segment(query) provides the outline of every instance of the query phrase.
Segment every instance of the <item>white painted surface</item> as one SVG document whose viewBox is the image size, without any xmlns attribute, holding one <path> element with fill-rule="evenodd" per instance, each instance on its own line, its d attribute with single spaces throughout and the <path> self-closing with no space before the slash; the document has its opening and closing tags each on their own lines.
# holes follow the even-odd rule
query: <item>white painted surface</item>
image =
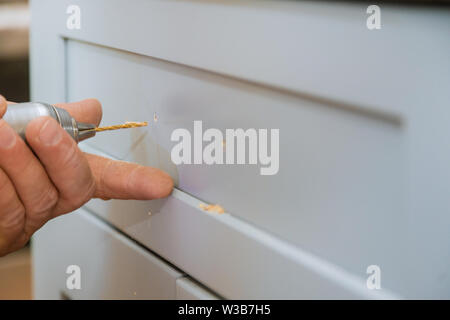
<svg viewBox="0 0 450 320">
<path fill-rule="evenodd" d="M 216 300 L 218 297 L 211 293 L 207 290 L 199 285 L 191 279 L 187 277 L 178 278 L 176 282 L 176 296 L 177 300 Z"/>
<path fill-rule="evenodd" d="M 172 173 L 180 189 L 164 202 L 93 201 L 90 208 L 224 297 L 388 297 L 363 288 L 366 266 L 377 263 L 382 269 L 382 288 L 406 298 L 450 298 L 450 233 L 450 169 L 449 133 L 450 106 L 450 13 L 448 9 L 383 5 L 382 30 L 370 31 L 365 28 L 365 4 L 267 1 L 239 2 L 168 1 L 112 0 L 105 5 L 100 1 L 79 1 L 83 14 L 82 30 L 65 30 L 66 8 L 70 1 L 32 1 L 32 95 L 34 100 L 52 102 L 95 96 L 104 101 L 105 123 L 150 119 L 157 111 L 160 121 L 151 128 L 100 136 L 86 143 L 117 158 L 158 166 Z M 204 119 L 206 126 L 220 128 L 252 127 L 280 127 L 281 168 L 278 176 L 261 178 L 254 167 L 172 166 L 168 157 L 168 134 L 176 127 L 189 125 L 196 118 Z M 199 200 L 221 204 L 232 214 L 219 219 L 204 214 L 196 206 Z M 216 266 L 221 264 L 228 281 L 215 279 L 207 265 Z M 223 258 L 222 252 L 234 255 L 235 265 Z M 157 206 L 157 213 L 149 217 L 147 209 Z M 239 293 L 244 283 L 253 288 Z"/>
<path fill-rule="evenodd" d="M 363 299 L 393 299 L 397 296 L 385 288 L 379 291 L 367 290 L 365 268 L 361 276 L 353 275 L 342 268 L 280 239 L 229 213 L 221 214 L 208 213 L 198 208 L 201 201 L 179 190 L 175 189 L 170 198 L 151 201 L 92 200 L 85 205 L 87 209 L 98 214 L 138 241 L 157 253 L 215 292 L 228 299 Z M 85 145 L 81 148 L 87 152 L 101 154 Z"/>
<path fill-rule="evenodd" d="M 126 120 L 150 122 L 149 128 L 99 134 L 85 143 L 118 158 L 158 167 L 171 173 L 179 189 L 209 203 L 219 203 L 234 215 L 320 256 L 340 265 L 355 273 L 363 274 L 373 260 L 390 269 L 396 266 L 399 255 L 393 251 L 402 250 L 401 243 L 396 243 L 395 229 L 404 225 L 401 215 L 405 174 L 403 166 L 404 148 L 404 128 L 399 125 L 291 96 L 279 92 L 187 68 L 117 51 L 69 41 L 67 47 L 68 99 L 75 100 L 96 95 L 105 105 L 104 124 L 121 123 Z M 170 141 L 171 132 L 177 128 L 186 128 L 193 132 L 193 120 L 202 120 L 204 129 L 219 128 L 224 132 L 226 128 L 280 128 L 280 171 L 274 176 L 260 176 L 260 165 L 181 165 L 176 167 L 170 160 L 170 150 L 176 144 Z M 152 121 L 155 111 L 159 119 L 156 123 Z"/>
<path fill-rule="evenodd" d="M 176 299 L 176 278 L 183 277 L 181 273 L 139 246 L 84 210 L 80 209 L 75 212 L 52 221 L 45 225 L 36 235 L 33 242 L 34 260 L 34 287 L 36 299 L 60 299 L 62 293 L 72 299 Z M 81 289 L 68 289 L 65 282 L 70 275 L 65 273 L 69 265 L 76 265 L 80 267 L 81 273 Z"/>
</svg>

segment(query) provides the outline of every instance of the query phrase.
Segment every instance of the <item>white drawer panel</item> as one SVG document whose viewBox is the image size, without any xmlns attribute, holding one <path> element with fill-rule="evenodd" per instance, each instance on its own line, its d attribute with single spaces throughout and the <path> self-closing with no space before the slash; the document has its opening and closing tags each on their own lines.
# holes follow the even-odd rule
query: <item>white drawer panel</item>
<svg viewBox="0 0 450 320">
<path fill-rule="evenodd" d="M 174 299 L 176 291 L 176 279 L 183 275 L 151 253 L 145 250 L 84 210 L 80 210 L 47 223 L 45 227 L 36 234 L 33 242 L 34 258 L 35 299 L 55 299 L 60 298 L 61 294 L 72 299 Z M 81 273 L 81 290 L 74 289 L 70 290 L 66 287 L 66 280 L 69 276 L 65 271 L 69 265 L 76 265 L 80 267 Z"/>
<path fill-rule="evenodd" d="M 176 300 L 215 300 L 219 298 L 205 288 L 204 288 L 188 277 L 184 277 L 182 278 L 178 278 L 176 282 Z"/>
<path fill-rule="evenodd" d="M 114 123 L 126 120 L 150 120 L 150 128 L 100 134 L 86 143 L 118 158 L 159 167 L 170 172 L 179 189 L 206 202 L 220 204 L 229 212 L 308 250 L 343 264 L 355 272 L 363 272 L 373 259 L 383 262 L 391 257 L 391 251 L 385 249 L 396 242 L 395 230 L 403 225 L 401 211 L 404 176 L 403 158 L 404 154 L 403 127 L 390 120 L 305 100 L 295 96 L 186 67 L 124 52 L 69 40 L 67 47 L 68 66 L 67 71 L 69 100 L 96 95 L 105 105 L 105 123 Z M 170 141 L 171 132 L 177 128 L 187 128 L 191 133 L 194 120 L 202 120 L 204 128 L 219 128 L 223 133 L 226 128 L 280 128 L 280 171 L 272 176 L 260 176 L 260 165 L 171 165 L 169 153 L 175 143 Z M 155 111 L 159 117 L 157 122 L 152 121 Z M 375 247 L 369 254 L 365 246 Z"/>
<path fill-rule="evenodd" d="M 384 289 L 377 292 L 366 288 L 366 269 L 369 256 L 354 257 L 352 266 L 348 262 L 348 248 L 335 243 L 327 245 L 341 254 L 341 259 L 329 255 L 330 247 L 324 247 L 319 240 L 314 247 L 296 247 L 228 213 L 222 214 L 207 213 L 199 208 L 201 201 L 175 188 L 171 196 L 165 199 L 146 201 L 103 200 L 95 199 L 88 202 L 85 207 L 110 222 L 121 230 L 160 255 L 224 298 L 239 299 L 270 298 L 359 298 L 392 298 L 392 294 L 388 289 L 402 289 L 397 285 L 404 280 L 401 271 L 389 264 L 391 276 L 387 276 L 383 279 Z M 393 254 L 393 246 L 383 248 L 389 254 L 377 253 L 378 261 Z M 355 276 L 346 271 L 359 266 Z M 85 151 L 101 154 L 93 149 L 83 145 Z M 398 263 L 401 257 L 387 262 L 383 259 L 383 263 Z M 368 237 L 362 240 L 367 245 L 371 239 Z M 319 252 L 318 256 L 310 253 L 311 250 Z"/>
<path fill-rule="evenodd" d="M 71 0 L 55 0 L 46 2 L 36 1 L 33 10 L 34 16 L 42 14 L 42 20 L 33 18 L 32 23 L 40 28 L 35 30 L 40 36 L 30 38 L 43 51 L 42 38 L 57 34 L 124 50 L 282 88 L 308 95 L 349 103 L 360 108 L 396 114 L 403 117 L 426 96 L 433 96 L 433 101 L 427 100 L 428 106 L 448 101 L 448 71 L 450 62 L 447 58 L 450 48 L 449 9 L 441 6 L 422 6 L 418 8 L 407 3 L 403 5 L 383 3 L 382 7 L 381 30 L 369 30 L 366 26 L 368 2 L 288 1 L 240 1 L 232 2 L 224 0 L 211 2 L 133 0 L 133 5 L 129 5 L 129 0 L 108 0 L 108 9 L 103 2 L 78 0 L 77 4 L 83 8 L 83 27 L 79 30 L 66 29 L 66 7 L 72 4 Z M 37 61 L 54 58 L 50 47 L 44 52 L 35 54 Z M 36 79 L 36 93 L 46 87 Z M 52 79 L 58 87 L 59 82 Z M 54 90 L 45 90 L 54 94 Z"/>
</svg>

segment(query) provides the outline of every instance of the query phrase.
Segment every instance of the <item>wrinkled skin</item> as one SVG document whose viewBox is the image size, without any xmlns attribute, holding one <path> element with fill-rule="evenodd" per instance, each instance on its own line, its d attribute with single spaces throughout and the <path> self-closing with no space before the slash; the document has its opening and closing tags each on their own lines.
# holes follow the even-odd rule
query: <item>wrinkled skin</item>
<svg viewBox="0 0 450 320">
<path fill-rule="evenodd" d="M 77 209 L 92 198 L 114 199 L 137 199 L 141 200 L 165 197 L 171 193 L 173 186 L 172 178 L 161 170 L 121 161 L 115 161 L 91 154 L 83 153 L 67 132 L 51 117 L 39 117 L 28 124 L 26 131 L 27 145 L 4 120 L 0 119 L 0 257 L 23 247 L 29 240 L 31 236 L 49 220 Z M 77 121 L 99 124 L 102 116 L 101 104 L 96 99 L 88 99 L 79 102 L 55 105 L 67 110 Z M 5 114 L 7 108 L 15 108 L 0 95 L 0 118 Z"/>
</svg>

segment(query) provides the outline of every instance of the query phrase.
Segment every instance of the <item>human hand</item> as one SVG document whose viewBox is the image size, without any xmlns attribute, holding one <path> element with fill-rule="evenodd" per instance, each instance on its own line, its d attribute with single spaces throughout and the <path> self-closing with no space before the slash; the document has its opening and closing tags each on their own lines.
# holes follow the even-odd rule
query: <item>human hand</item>
<svg viewBox="0 0 450 320">
<path fill-rule="evenodd" d="M 0 119 L 0 257 L 24 246 L 29 240 L 33 233 L 43 226 L 48 220 L 77 209 L 92 198 L 114 199 L 137 199 L 141 200 L 161 198 L 169 195 L 173 188 L 173 182 L 169 175 L 158 169 L 120 161 L 115 161 L 91 154 L 83 153 L 72 138 L 52 117 L 39 117 L 28 124 L 26 131 L 28 146 L 4 120 Z M 98 125 L 102 116 L 101 104 L 93 98 L 79 102 L 55 105 L 67 110 L 77 121 L 91 123 Z M 7 106 L 7 101 L 0 95 L 0 118 L 5 114 Z"/>
</svg>

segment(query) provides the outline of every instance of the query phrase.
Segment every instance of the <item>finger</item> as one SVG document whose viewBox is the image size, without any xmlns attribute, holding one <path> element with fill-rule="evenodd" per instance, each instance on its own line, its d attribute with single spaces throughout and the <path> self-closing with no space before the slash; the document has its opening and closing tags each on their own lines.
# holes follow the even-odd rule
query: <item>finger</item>
<svg viewBox="0 0 450 320">
<path fill-rule="evenodd" d="M 7 109 L 7 103 L 4 97 L 0 95 L 0 118 L 3 117 L 3 116 Z"/>
<path fill-rule="evenodd" d="M 77 120 L 77 121 L 82 122 L 94 124 L 98 126 L 101 120 L 102 116 L 102 111 L 101 104 L 98 100 L 94 99 L 87 99 L 78 102 L 68 103 L 63 103 L 55 104 L 55 106 L 62 108 L 67 110 L 71 116 Z"/>
<path fill-rule="evenodd" d="M 86 202 L 92 197 L 95 187 L 95 183 L 93 178 L 87 161 L 75 142 L 70 136 L 53 118 L 47 117 L 40 117 L 33 120 L 27 125 L 26 136 L 28 142 L 44 166 L 49 177 L 59 192 L 59 200 L 54 211 L 54 216 L 69 212 L 75 210 Z"/>
<path fill-rule="evenodd" d="M 170 194 L 173 188 L 173 182 L 170 176 L 164 172 L 155 168 L 143 166 L 122 161 L 116 161 L 90 154 L 85 154 L 91 168 L 96 184 L 96 189 L 94 197 L 105 199 L 127 199 L 148 200 L 166 197 Z"/>
<path fill-rule="evenodd" d="M 26 222 L 28 226 L 25 232 L 33 232 L 44 224 L 50 218 L 50 213 L 58 198 L 58 194 L 44 169 L 39 161 L 25 143 L 9 125 L 2 119 L 0 121 L 0 166 L 5 172 L 11 180 L 20 199 L 26 211 Z"/>
<path fill-rule="evenodd" d="M 1 193 L 0 202 L 0 257 L 10 251 L 9 249 L 14 242 L 18 239 L 20 234 L 23 232 L 25 221 L 25 209 L 20 200 L 12 183 L 6 173 L 0 168 L 0 195 Z"/>
</svg>

